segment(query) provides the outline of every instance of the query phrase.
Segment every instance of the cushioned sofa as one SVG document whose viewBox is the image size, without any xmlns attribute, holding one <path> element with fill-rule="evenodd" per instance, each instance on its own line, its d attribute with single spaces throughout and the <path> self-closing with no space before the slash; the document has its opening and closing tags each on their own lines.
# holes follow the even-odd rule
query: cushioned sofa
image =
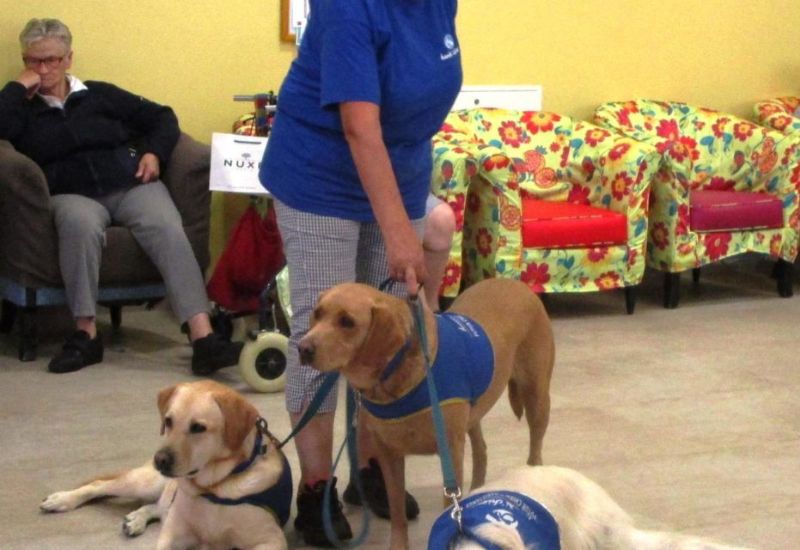
<svg viewBox="0 0 800 550">
<path fill-rule="evenodd" d="M 53 221 L 49 191 L 44 174 L 32 160 L 16 151 L 8 141 L 0 141 L 0 293 L 3 299 L 3 316 L 0 328 L 5 332 L 11 331 L 15 316 L 20 318 L 21 324 L 19 352 L 20 359 L 31 360 L 36 357 L 36 307 L 66 304 L 58 259 L 57 238 Z M 116 328 L 121 320 L 120 307 L 126 304 L 138 304 L 160 300 L 166 295 L 159 273 L 126 227 L 110 226 L 106 232 L 100 274 L 99 302 L 111 307 L 112 323 Z M 204 271 L 209 262 L 208 246 L 210 207 L 209 174 L 210 148 L 182 133 L 162 177 L 182 217 L 185 230 L 201 267 Z"/>
<path fill-rule="evenodd" d="M 554 113 L 481 109 L 451 112 L 434 143 L 433 192 L 453 205 L 462 231 L 454 247 L 445 287 L 451 291 L 489 277 L 510 277 L 522 280 L 538 293 L 599 291 L 626 288 L 627 310 L 632 313 L 635 303 L 634 287 L 641 282 L 644 270 L 649 182 L 657 170 L 660 157 L 655 148 L 591 124 Z"/>
</svg>

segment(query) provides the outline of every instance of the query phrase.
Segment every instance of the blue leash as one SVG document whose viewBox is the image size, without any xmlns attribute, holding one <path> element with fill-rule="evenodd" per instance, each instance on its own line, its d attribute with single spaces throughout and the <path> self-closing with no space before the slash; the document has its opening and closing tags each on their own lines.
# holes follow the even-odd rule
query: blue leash
<svg viewBox="0 0 800 550">
<path fill-rule="evenodd" d="M 347 391 L 347 425 L 345 439 L 338 452 L 332 468 L 333 473 L 336 469 L 346 444 L 349 458 L 351 467 L 350 478 L 354 483 L 364 508 L 364 518 L 361 532 L 357 538 L 347 543 L 338 539 L 332 525 L 330 509 L 332 478 L 327 480 L 324 492 L 323 525 L 327 539 L 338 548 L 353 548 L 362 544 L 368 534 L 370 515 L 365 495 L 358 471 L 358 458 L 356 430 L 357 426 L 357 405 L 354 391 L 348 384 Z M 336 371 L 324 375 L 322 384 L 312 399 L 303 415 L 291 432 L 277 447 L 281 448 L 300 432 L 311 419 L 316 415 L 321 404 L 336 384 L 340 376 Z"/>
<path fill-rule="evenodd" d="M 439 454 L 444 485 L 444 496 L 453 501 L 453 510 L 452 515 L 459 525 L 459 531 L 461 528 L 461 510 L 458 500 L 461 496 L 461 491 L 456 478 L 452 458 L 447 440 L 446 431 L 437 391 L 432 374 L 423 306 L 421 301 L 416 297 L 410 297 L 410 303 L 415 323 L 418 333 L 425 363 L 427 383 L 435 432 Z"/>
</svg>

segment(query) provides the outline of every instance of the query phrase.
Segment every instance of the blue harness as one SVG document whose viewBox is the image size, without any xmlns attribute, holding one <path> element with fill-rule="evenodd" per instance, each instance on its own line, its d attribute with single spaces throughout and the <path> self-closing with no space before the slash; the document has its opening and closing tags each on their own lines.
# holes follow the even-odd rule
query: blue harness
<svg viewBox="0 0 800 550">
<path fill-rule="evenodd" d="M 212 503 L 222 505 L 235 505 L 248 504 L 260 507 L 273 514 L 278 520 L 282 528 L 287 523 L 290 516 L 293 488 L 291 469 L 286 457 L 282 455 L 283 468 L 280 478 L 276 484 L 259 493 L 251 495 L 246 495 L 237 499 L 220 498 L 211 493 L 205 493 L 201 495 Z M 249 459 L 235 467 L 231 474 L 238 474 L 248 469 L 259 456 L 266 453 L 266 445 L 263 445 L 263 434 L 258 430 L 253 450 Z"/>
<path fill-rule="evenodd" d="M 442 513 L 433 524 L 428 543 L 428 550 L 447 550 L 460 538 L 466 538 L 475 541 L 487 550 L 501 550 L 498 546 L 478 536 L 474 531 L 477 526 L 488 523 L 504 525 L 514 529 L 520 534 L 526 548 L 535 548 L 541 550 L 560 550 L 560 542 L 558 525 L 551 513 L 538 502 L 522 494 L 509 491 L 495 491 L 473 495 L 461 501 L 462 510 L 462 532 L 459 532 L 457 521 L 450 516 L 451 508 Z"/>
<path fill-rule="evenodd" d="M 484 330 L 474 321 L 465 316 L 453 313 L 436 314 L 438 337 L 438 349 L 435 360 L 431 368 L 440 402 L 469 401 L 472 405 L 485 392 L 492 380 L 494 369 L 494 355 L 492 346 Z M 425 378 L 418 385 L 400 398 L 389 403 L 380 403 L 363 399 L 361 404 L 374 416 L 381 419 L 399 419 L 429 409 L 431 405 Z M 387 368 L 387 372 L 391 372 L 400 361 L 408 346 L 405 345 Z"/>
</svg>

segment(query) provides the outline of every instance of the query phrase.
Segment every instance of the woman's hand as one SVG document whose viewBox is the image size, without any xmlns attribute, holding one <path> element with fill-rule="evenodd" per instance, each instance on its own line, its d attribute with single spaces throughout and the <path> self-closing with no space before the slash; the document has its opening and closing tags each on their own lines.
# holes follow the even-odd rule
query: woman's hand
<svg viewBox="0 0 800 550">
<path fill-rule="evenodd" d="M 384 235 L 388 259 L 390 277 L 394 280 L 401 282 L 405 282 L 409 296 L 417 296 L 420 284 L 426 280 L 427 274 L 424 252 L 421 240 L 409 222 L 406 231 L 396 231 L 390 236 Z"/>
<path fill-rule="evenodd" d="M 146 153 L 141 157 L 135 177 L 141 180 L 142 183 L 149 183 L 158 179 L 160 175 L 160 163 L 158 157 L 152 153 Z"/>
<path fill-rule="evenodd" d="M 31 69 L 26 69 L 17 77 L 16 81 L 22 84 L 27 89 L 26 97 L 29 99 L 35 95 L 41 84 L 41 78 L 38 73 Z"/>
</svg>

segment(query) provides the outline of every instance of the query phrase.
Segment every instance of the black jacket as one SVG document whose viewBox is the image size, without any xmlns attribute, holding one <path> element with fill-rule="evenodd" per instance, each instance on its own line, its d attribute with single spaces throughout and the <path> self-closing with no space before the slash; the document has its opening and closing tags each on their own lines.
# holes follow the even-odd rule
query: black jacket
<svg viewBox="0 0 800 550">
<path fill-rule="evenodd" d="M 12 80 L 0 92 L 0 138 L 10 141 L 18 151 L 28 156 L 40 166 L 45 174 L 51 194 L 73 193 L 93 197 L 102 196 L 118 189 L 126 188 L 136 183 L 135 175 L 141 154 L 154 153 L 160 160 L 162 171 L 178 139 L 180 133 L 176 116 L 171 108 L 157 104 L 107 83 L 90 81 L 85 83 L 87 90 L 75 92 L 68 97 L 63 110 L 50 107 L 38 96 L 28 101 L 25 86 Z"/>
</svg>

